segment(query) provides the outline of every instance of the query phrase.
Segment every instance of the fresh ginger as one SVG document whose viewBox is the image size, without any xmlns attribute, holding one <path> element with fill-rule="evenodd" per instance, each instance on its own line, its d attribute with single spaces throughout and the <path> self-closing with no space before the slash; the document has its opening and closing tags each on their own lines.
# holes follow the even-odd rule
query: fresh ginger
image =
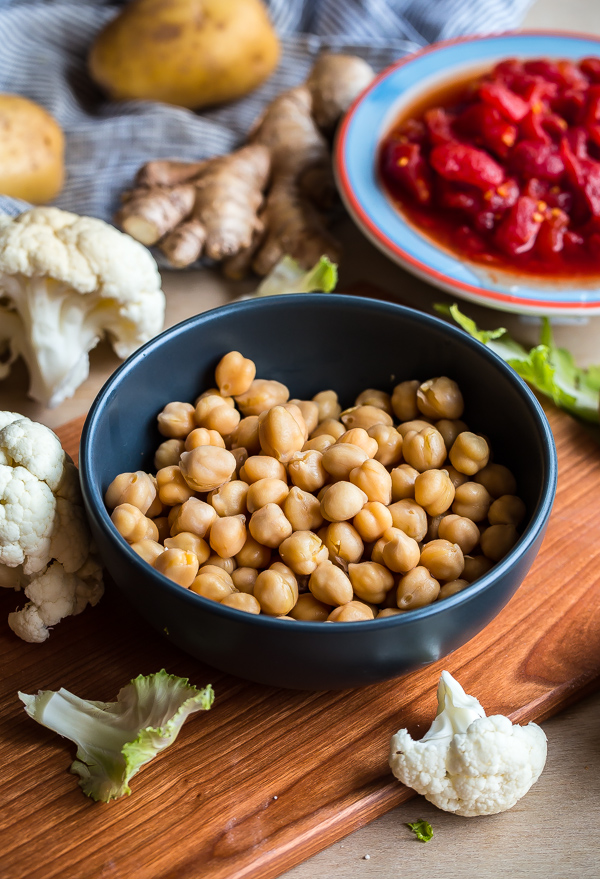
<svg viewBox="0 0 600 879">
<path fill-rule="evenodd" d="M 125 193 L 117 221 L 125 231 L 148 246 L 157 244 L 174 267 L 187 267 L 203 256 L 222 263 L 224 272 L 231 278 L 244 277 L 250 269 L 265 276 L 284 255 L 290 255 L 306 269 L 315 264 L 323 254 L 338 262 L 341 248 L 328 229 L 336 194 L 332 171 L 329 139 L 341 115 L 375 75 L 363 59 L 352 56 L 324 54 L 317 60 L 305 84 L 282 93 L 269 104 L 249 134 L 248 144 L 230 155 L 194 162 L 160 160 L 148 163 L 139 170 L 133 190 Z"/>
</svg>

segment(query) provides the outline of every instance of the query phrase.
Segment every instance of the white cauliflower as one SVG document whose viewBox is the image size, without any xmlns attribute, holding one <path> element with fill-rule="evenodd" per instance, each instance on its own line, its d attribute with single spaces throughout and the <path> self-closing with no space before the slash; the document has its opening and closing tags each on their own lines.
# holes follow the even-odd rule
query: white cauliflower
<svg viewBox="0 0 600 879">
<path fill-rule="evenodd" d="M 514 725 L 503 715 L 487 716 L 479 701 L 466 693 L 450 673 L 443 671 L 438 688 L 438 713 L 430 729 L 420 741 L 414 741 L 406 729 L 402 729 L 391 738 L 390 767 L 399 780 L 422 795 L 440 809 L 468 817 L 496 814 L 511 808 L 523 797 L 540 776 L 545 764 L 547 752 L 547 738 L 538 724 L 530 723 L 525 726 Z"/>
<path fill-rule="evenodd" d="M 12 630 L 24 640 L 40 643 L 49 637 L 49 627 L 56 625 L 63 617 L 81 612 L 88 604 L 95 605 L 103 594 L 102 570 L 94 554 L 91 537 L 82 504 L 77 470 L 62 448 L 58 437 L 48 428 L 16 413 L 0 411 L 0 587 L 24 590 L 30 601 L 22 609 L 9 614 L 8 622 Z"/>
<path fill-rule="evenodd" d="M 118 356 L 125 359 L 138 347 L 160 332 L 164 322 L 165 300 L 156 263 L 143 245 L 101 220 L 77 215 L 51 207 L 29 209 L 17 217 L 0 216 L 0 355 L 0 380 L 8 375 L 13 361 L 21 355 L 29 368 L 31 397 L 52 408 L 72 395 L 89 374 L 89 352 L 107 333 Z"/>
</svg>

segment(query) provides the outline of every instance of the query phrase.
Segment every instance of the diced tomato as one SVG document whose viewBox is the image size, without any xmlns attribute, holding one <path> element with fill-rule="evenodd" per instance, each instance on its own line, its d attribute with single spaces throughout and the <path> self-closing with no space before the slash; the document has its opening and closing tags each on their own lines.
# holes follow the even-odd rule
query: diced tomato
<svg viewBox="0 0 600 879">
<path fill-rule="evenodd" d="M 515 179 L 509 178 L 504 181 L 495 189 L 486 191 L 483 195 L 483 199 L 494 213 L 499 213 L 503 212 L 513 205 L 517 200 L 520 194 L 518 183 Z"/>
<path fill-rule="evenodd" d="M 500 158 L 506 158 L 517 140 L 518 128 L 504 118 L 496 108 L 488 104 L 478 103 L 468 108 L 459 115 L 455 124 L 456 130 L 468 136 L 474 141 L 483 145 Z"/>
<path fill-rule="evenodd" d="M 584 75 L 586 75 L 593 83 L 600 83 L 600 58 L 593 57 L 583 59 L 580 63 L 580 67 Z"/>
<path fill-rule="evenodd" d="M 535 177 L 557 183 L 561 178 L 565 170 L 564 162 L 559 153 L 558 148 L 553 145 L 530 140 L 522 140 L 515 147 L 510 156 L 510 167 L 523 177 Z"/>
<path fill-rule="evenodd" d="M 539 210 L 538 201 L 527 196 L 521 196 L 500 222 L 495 231 L 494 239 L 497 246 L 506 254 L 513 256 L 524 253 L 532 249 L 545 217 Z"/>
<path fill-rule="evenodd" d="M 557 208 L 550 209 L 545 212 L 545 218 L 539 231 L 536 241 L 536 250 L 543 258 L 551 258 L 553 254 L 560 253 L 564 247 L 564 238 L 569 222 L 569 217 L 565 212 Z"/>
<path fill-rule="evenodd" d="M 549 184 L 545 181 L 540 180 L 537 178 L 529 178 L 527 181 L 522 194 L 539 201 L 539 200 L 546 201 L 549 188 Z"/>
<path fill-rule="evenodd" d="M 432 144 L 439 144 L 451 141 L 456 140 L 456 137 L 452 130 L 452 126 L 453 118 L 442 108 L 434 108 L 425 112 L 424 117 L 430 140 Z"/>
<path fill-rule="evenodd" d="M 523 75 L 524 71 L 523 61 L 513 58 L 504 60 L 498 63 L 493 69 L 491 76 L 492 79 L 504 79 L 508 77 L 513 78 L 516 76 Z"/>
<path fill-rule="evenodd" d="M 437 194 L 440 205 L 446 208 L 454 210 L 459 210 L 471 214 L 475 214 L 482 209 L 483 204 L 481 191 L 475 188 L 465 188 L 449 182 L 441 178 L 437 182 Z"/>
<path fill-rule="evenodd" d="M 559 96 L 552 100 L 551 105 L 553 111 L 569 125 L 579 125 L 583 123 L 587 97 L 585 91 L 577 88 L 570 88 L 562 91 Z"/>
<path fill-rule="evenodd" d="M 421 149 L 418 144 L 407 142 L 403 143 L 390 141 L 384 152 L 383 159 L 384 173 L 408 192 L 421 204 L 426 205 L 431 202 L 431 170 L 421 153 Z"/>
<path fill-rule="evenodd" d="M 504 179 L 504 172 L 501 166 L 486 152 L 458 142 L 436 146 L 430 153 L 430 162 L 435 171 L 447 180 L 465 183 L 483 189 L 499 185 Z"/>
<path fill-rule="evenodd" d="M 600 85 L 594 85 L 589 88 L 587 92 L 587 97 L 584 120 L 583 119 L 585 125 L 593 125 L 600 121 Z"/>
<path fill-rule="evenodd" d="M 410 118 L 406 121 L 398 132 L 398 137 L 413 142 L 421 144 L 425 142 L 427 135 L 427 131 L 426 127 L 422 121 Z"/>
<path fill-rule="evenodd" d="M 578 156 L 572 145 L 572 138 L 564 137 L 561 142 L 561 152 L 565 165 L 566 171 L 575 187 L 583 197 L 593 217 L 600 217 L 600 163 L 588 158 Z"/>
<path fill-rule="evenodd" d="M 519 128 L 520 134 L 523 139 L 534 141 L 538 141 L 542 143 L 551 143 L 551 137 L 545 129 L 543 123 L 543 113 L 531 110 L 524 118 L 521 122 Z"/>
<path fill-rule="evenodd" d="M 511 122 L 519 122 L 526 116 L 529 111 L 528 104 L 514 92 L 501 83 L 485 81 L 481 85 L 479 91 L 479 95 L 484 102 L 494 107 L 507 119 Z"/>
</svg>

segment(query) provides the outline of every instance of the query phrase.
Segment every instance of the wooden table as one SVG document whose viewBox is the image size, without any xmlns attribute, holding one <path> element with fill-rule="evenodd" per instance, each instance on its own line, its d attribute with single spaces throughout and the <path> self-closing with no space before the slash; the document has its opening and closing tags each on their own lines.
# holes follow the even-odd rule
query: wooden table
<svg viewBox="0 0 600 879">
<path fill-rule="evenodd" d="M 467 820 L 439 811 L 419 797 L 405 803 L 285 874 L 286 879 L 346 879 L 350 877 L 420 879 L 425 875 L 455 879 L 482 877 L 549 877 L 595 879 L 600 875 L 600 771 L 600 693 L 596 693 L 542 724 L 549 739 L 548 763 L 540 781 L 514 809 L 499 816 Z M 346 220 L 340 231 L 346 251 L 341 268 L 340 285 L 369 280 L 410 304 L 429 310 L 432 303 L 451 300 L 399 269 L 382 256 Z M 51 412 L 26 399 L 27 375 L 19 365 L 9 381 L 0 382 L 0 409 L 13 409 L 54 427 L 86 412 L 97 391 L 119 362 L 105 343 L 92 352 L 90 377 L 73 398 Z M 163 281 L 168 300 L 167 327 L 195 313 L 223 304 L 252 288 L 252 284 L 231 284 L 210 270 L 181 273 L 164 272 Z M 528 17 L 529 26 L 570 26 L 572 30 L 600 30 L 599 8 L 595 0 L 577 0 L 570 4 L 567 21 L 564 0 L 538 0 Z M 600 362 L 600 318 L 592 318 L 585 324 L 568 322 L 554 327 L 558 341 L 574 350 L 580 363 Z M 467 304 L 464 309 L 485 327 L 504 325 L 523 342 L 534 342 L 537 330 L 534 323 Z M 419 818 L 428 819 L 434 827 L 435 837 L 427 846 L 417 842 L 404 824 Z"/>
</svg>

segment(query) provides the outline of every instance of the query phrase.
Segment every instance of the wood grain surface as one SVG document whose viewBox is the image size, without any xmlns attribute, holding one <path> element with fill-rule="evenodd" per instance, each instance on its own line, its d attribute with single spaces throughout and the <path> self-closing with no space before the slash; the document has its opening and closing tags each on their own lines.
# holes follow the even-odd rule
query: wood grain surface
<svg viewBox="0 0 600 879">
<path fill-rule="evenodd" d="M 53 879 L 57 877 L 135 879 L 270 879 L 413 795 L 393 779 L 387 765 L 389 738 L 404 725 L 416 736 L 423 735 L 435 712 L 435 691 L 440 671 L 445 667 L 493 713 L 503 712 L 519 722 L 544 719 L 597 686 L 600 676 L 600 549 L 596 525 L 600 511 L 600 448 L 573 420 L 554 410 L 548 410 L 559 456 L 558 494 L 546 538 L 528 578 L 504 610 L 483 632 L 454 654 L 428 668 L 384 684 L 347 692 L 303 693 L 268 688 L 222 674 L 185 655 L 141 621 L 110 582 L 101 604 L 61 623 L 42 646 L 18 641 L 6 625 L 6 614 L 20 602 L 14 593 L 0 595 L 0 650 L 3 672 L 0 688 L 0 757 L 3 773 L 0 819 L 0 879 Z M 212 681 L 216 694 L 214 708 L 190 717 L 173 746 L 134 776 L 131 795 L 110 804 L 95 804 L 83 795 L 69 769 L 76 750 L 71 743 L 36 725 L 26 715 L 16 693 L 66 687 L 84 698 L 112 701 L 122 685 L 135 676 L 164 668 L 201 686 Z M 67 450 L 75 457 L 81 420 L 58 432 Z"/>
</svg>

